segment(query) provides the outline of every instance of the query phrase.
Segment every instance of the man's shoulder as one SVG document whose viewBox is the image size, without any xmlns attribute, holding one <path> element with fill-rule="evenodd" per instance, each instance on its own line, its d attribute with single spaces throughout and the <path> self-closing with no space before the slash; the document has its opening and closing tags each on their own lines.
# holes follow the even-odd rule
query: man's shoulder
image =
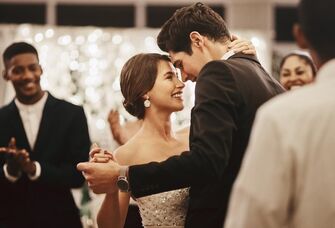
<svg viewBox="0 0 335 228">
<path fill-rule="evenodd" d="M 294 91 L 289 91 L 282 94 L 276 96 L 265 103 L 259 108 L 259 113 L 260 111 L 263 115 L 272 116 L 273 118 L 280 119 L 291 118 L 295 116 L 306 115 L 306 111 L 307 112 L 316 108 L 321 105 L 320 101 L 317 97 L 318 92 L 313 85 L 307 86 Z"/>
<path fill-rule="evenodd" d="M 5 106 L 0 107 L 0 117 L 8 115 L 10 115 L 14 109 L 14 105 L 13 101 L 9 103 L 4 105 Z"/>
<path fill-rule="evenodd" d="M 78 110 L 82 109 L 82 106 L 74 104 L 70 102 L 63 99 L 62 99 L 49 95 L 50 97 L 51 98 L 47 101 L 51 104 L 54 104 L 61 108 L 63 108 L 71 110 Z"/>
<path fill-rule="evenodd" d="M 251 68 L 258 67 L 256 68 L 262 67 L 261 65 L 255 56 L 249 55 L 240 54 L 238 53 L 226 60 L 216 60 L 208 62 L 203 68 L 200 73 L 206 75 L 206 74 L 210 74 L 210 72 L 224 72 L 229 75 L 229 74 L 233 75 L 237 72 L 241 72 L 241 70 Z"/>
<path fill-rule="evenodd" d="M 228 64 L 223 60 L 215 60 L 209 62 L 202 68 L 200 72 L 197 80 L 197 84 L 202 81 L 211 81 L 221 77 L 221 75 L 223 75 L 228 76 L 233 74 L 230 71 Z"/>
</svg>

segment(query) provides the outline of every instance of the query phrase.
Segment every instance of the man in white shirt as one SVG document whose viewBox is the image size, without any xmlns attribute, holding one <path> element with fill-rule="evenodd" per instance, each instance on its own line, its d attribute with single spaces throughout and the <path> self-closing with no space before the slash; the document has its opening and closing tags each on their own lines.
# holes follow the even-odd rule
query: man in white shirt
<svg viewBox="0 0 335 228">
<path fill-rule="evenodd" d="M 297 42 L 301 48 L 309 48 L 314 59 L 320 69 L 315 82 L 296 91 L 286 93 L 271 100 L 263 106 L 258 111 L 248 147 L 240 173 L 234 186 L 225 227 L 230 228 L 275 228 L 279 227 L 320 228 L 326 228 L 335 227 L 335 106 L 335 50 L 334 46 L 335 38 L 335 31 L 333 27 L 335 23 L 335 0 L 301 0 L 299 7 L 299 25 L 295 26 L 294 32 Z"/>
<path fill-rule="evenodd" d="M 90 143 L 86 118 L 82 107 L 77 106 L 56 98 L 41 88 L 40 81 L 42 69 L 39 63 L 37 51 L 32 45 L 22 42 L 12 44 L 3 52 L 3 59 L 5 68 L 3 73 L 4 79 L 11 82 L 15 90 L 16 96 L 12 102 L 0 109 L 0 193 L 0 227 L 82 227 L 78 209 L 75 204 L 70 189 L 82 186 L 84 179 L 75 166 L 79 161 L 87 161 Z"/>
</svg>

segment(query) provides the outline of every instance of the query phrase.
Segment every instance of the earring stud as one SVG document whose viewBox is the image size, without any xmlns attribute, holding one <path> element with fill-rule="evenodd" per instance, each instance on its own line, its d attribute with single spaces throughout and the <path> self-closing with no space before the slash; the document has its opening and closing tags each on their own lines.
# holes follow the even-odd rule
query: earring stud
<svg viewBox="0 0 335 228">
<path fill-rule="evenodd" d="M 149 99 L 148 97 L 144 102 L 144 107 L 149 108 L 151 104 L 150 100 Z"/>
</svg>

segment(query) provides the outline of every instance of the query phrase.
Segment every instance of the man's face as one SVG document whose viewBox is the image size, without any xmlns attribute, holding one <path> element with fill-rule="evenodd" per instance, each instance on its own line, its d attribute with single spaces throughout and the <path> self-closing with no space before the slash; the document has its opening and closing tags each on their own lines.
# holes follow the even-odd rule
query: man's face
<svg viewBox="0 0 335 228">
<path fill-rule="evenodd" d="M 5 80 L 11 81 L 15 89 L 17 98 L 21 101 L 36 101 L 42 96 L 43 92 L 40 85 L 40 77 L 42 73 L 42 70 L 36 55 L 32 53 L 25 53 L 23 54 L 19 54 L 11 58 L 9 61 L 5 62 L 5 69 L 4 76 Z"/>
<path fill-rule="evenodd" d="M 204 56 L 202 56 L 202 54 L 199 50 L 192 48 L 193 52 L 191 56 L 185 52 L 174 52 L 170 51 L 169 54 L 172 60 L 173 65 L 177 68 L 179 68 L 181 72 L 182 79 L 185 83 L 188 80 L 195 82 L 197 79 L 197 77 L 202 68 L 206 63 L 204 60 Z"/>
</svg>

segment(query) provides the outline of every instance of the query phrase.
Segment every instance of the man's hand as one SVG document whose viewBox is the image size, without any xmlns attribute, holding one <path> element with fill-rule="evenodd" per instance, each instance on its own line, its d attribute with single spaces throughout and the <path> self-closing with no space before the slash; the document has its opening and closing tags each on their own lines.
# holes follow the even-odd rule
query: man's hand
<svg viewBox="0 0 335 228">
<path fill-rule="evenodd" d="M 36 167 L 34 162 L 30 160 L 29 153 L 24 149 L 20 150 L 17 150 L 16 154 L 15 156 L 20 166 L 22 171 L 32 176 L 34 176 L 36 172 Z"/>
<path fill-rule="evenodd" d="M 88 185 L 93 191 L 93 192 L 97 194 L 102 193 L 114 193 L 119 190 L 118 189 L 116 184 L 120 171 L 120 165 L 115 162 L 111 160 L 108 162 L 104 163 L 88 162 L 84 162 L 80 163 L 77 165 L 77 169 L 82 172 L 84 176 L 88 183 Z"/>
<path fill-rule="evenodd" d="M 12 176 L 19 176 L 19 174 L 21 170 L 19 162 L 17 160 L 16 154 L 17 150 L 16 143 L 16 139 L 13 137 L 9 140 L 8 147 L 2 147 L 1 150 L 2 152 L 6 153 L 6 159 L 7 169 L 8 173 Z"/>
<path fill-rule="evenodd" d="M 13 136 L 8 143 L 8 147 L 4 147 L 0 148 L 0 151 L 6 153 L 7 159 L 6 158 L 7 169 L 10 175 L 14 176 L 18 176 L 19 172 L 22 171 L 30 175 L 35 175 L 36 169 L 34 162 L 30 160 L 29 153 L 24 149 L 18 149 L 16 145 L 16 140 Z"/>
</svg>

